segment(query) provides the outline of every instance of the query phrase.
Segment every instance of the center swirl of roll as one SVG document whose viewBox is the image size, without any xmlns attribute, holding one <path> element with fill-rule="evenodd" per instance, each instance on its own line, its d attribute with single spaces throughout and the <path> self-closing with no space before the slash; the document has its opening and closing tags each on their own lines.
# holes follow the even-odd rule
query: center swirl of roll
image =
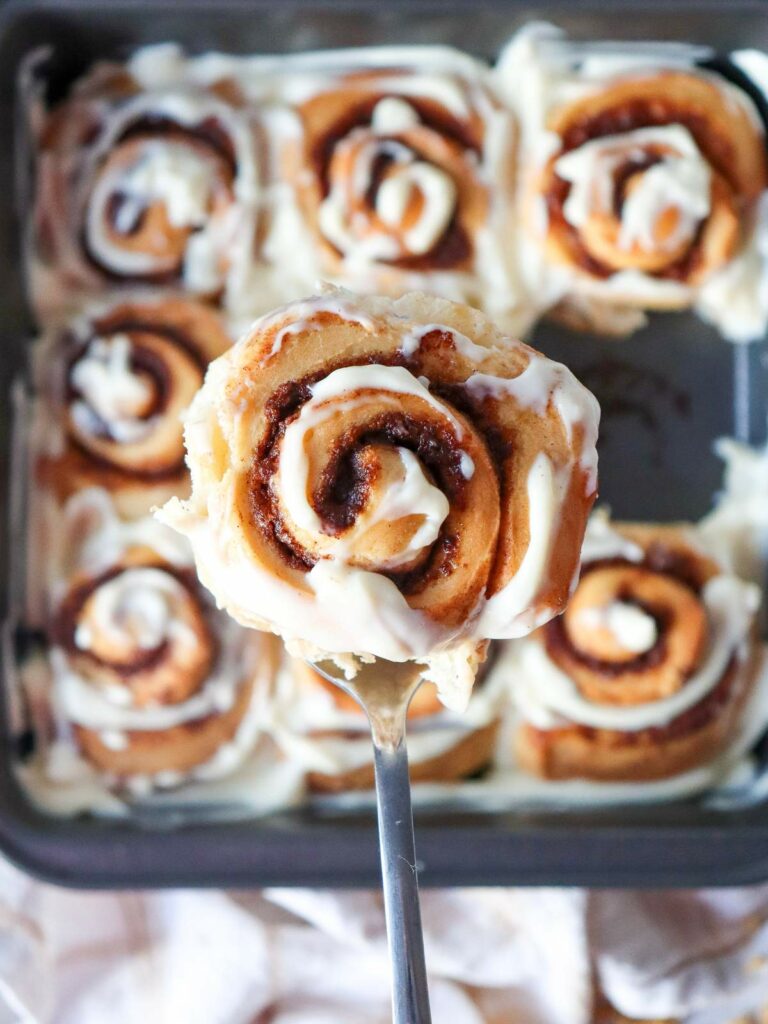
<svg viewBox="0 0 768 1024">
<path fill-rule="evenodd" d="M 475 180 L 471 161 L 459 141 L 423 120 L 418 109 L 402 97 L 380 98 L 366 120 L 335 139 L 322 173 L 326 191 L 317 213 L 320 232 L 342 256 L 409 266 L 424 259 L 452 265 L 468 256 L 467 216 L 472 217 L 482 200 L 482 190 Z"/>
<path fill-rule="evenodd" d="M 372 366 L 339 368 L 312 388 L 312 396 L 286 428 L 281 441 L 276 491 L 288 531 L 311 557 L 343 557 L 349 564 L 377 570 L 409 570 L 426 559 L 451 511 L 448 498 L 439 487 L 443 481 L 454 497 L 469 484 L 469 478 L 456 470 L 464 453 L 459 446 L 469 430 L 448 407 L 432 398 L 428 390 L 403 367 Z"/>
<path fill-rule="evenodd" d="M 59 638 L 79 672 L 121 705 L 145 706 L 176 703 L 186 700 L 198 690 L 208 674 L 215 655 L 215 645 L 200 598 L 186 581 L 160 564 L 138 564 L 117 567 L 76 591 L 63 604 L 58 627 Z"/>
<path fill-rule="evenodd" d="M 142 325 L 127 325 L 127 329 L 95 336 L 80 349 L 70 365 L 68 374 L 67 429 L 73 441 L 88 454 L 124 472 L 147 477 L 155 477 L 178 471 L 183 463 L 183 440 L 179 416 L 192 399 L 203 380 L 203 361 L 170 332 Z"/>
<path fill-rule="evenodd" d="M 571 184 L 563 209 L 566 220 L 579 231 L 585 248 L 596 259 L 616 269 L 636 268 L 648 272 L 658 272 L 682 259 L 712 211 L 713 195 L 719 189 L 709 166 L 690 133 L 681 125 L 639 130 L 592 140 L 562 156 L 554 164 L 559 178 Z"/>
<path fill-rule="evenodd" d="M 587 699 L 612 704 L 629 704 L 668 697 L 680 690 L 697 668 L 706 650 L 709 634 L 707 611 L 700 595 L 684 580 L 644 565 L 628 564 L 588 566 L 566 611 L 558 622 L 547 627 L 546 642 L 550 657 L 567 672 Z"/>
<path fill-rule="evenodd" d="M 150 280 L 169 279 L 181 275 L 191 245 L 197 247 L 200 258 L 210 249 L 210 260 L 227 230 L 226 218 L 234 203 L 235 164 L 225 134 L 215 123 L 207 128 L 178 124 L 168 119 L 143 120 L 129 126 L 105 154 L 94 174 L 86 205 L 84 230 L 86 246 L 92 259 L 106 272 L 119 277 Z M 210 266 L 209 273 L 215 278 L 218 268 Z"/>
</svg>

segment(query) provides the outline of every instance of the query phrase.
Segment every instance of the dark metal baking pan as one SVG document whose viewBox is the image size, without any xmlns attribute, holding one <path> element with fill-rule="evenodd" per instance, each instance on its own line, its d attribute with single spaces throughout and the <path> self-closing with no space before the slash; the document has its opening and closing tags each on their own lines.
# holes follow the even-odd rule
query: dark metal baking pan
<svg viewBox="0 0 768 1024">
<path fill-rule="evenodd" d="M 0 486 L 7 495 L 12 472 L 10 431 L 12 382 L 22 373 L 32 327 L 23 294 L 14 194 L 13 132 L 15 81 L 22 57 L 41 44 L 53 47 L 52 90 L 59 93 L 96 58 L 121 56 L 145 43 L 174 40 L 193 51 L 269 52 L 398 42 L 454 44 L 488 58 L 525 20 L 552 19 L 577 38 L 669 39 L 709 44 L 721 50 L 751 46 L 768 49 L 768 10 L 762 1 L 656 2 L 599 4 L 475 2 L 412 2 L 238 3 L 55 0 L 6 4 L 0 15 L 0 207 L 0 342 L 3 354 L 0 364 Z M 602 495 L 618 516 L 655 519 L 697 518 L 710 507 L 722 470 L 711 448 L 715 437 L 734 433 L 751 442 L 763 441 L 768 409 L 766 346 L 732 347 L 690 316 L 658 317 L 628 342 L 616 343 L 542 326 L 534 339 L 547 352 L 570 363 L 601 398 L 605 412 L 602 446 Z M 51 819 L 32 808 L 19 788 L 10 767 L 20 737 L 11 735 L 6 698 L 0 759 L 0 847 L 11 859 L 38 876 L 79 887 L 244 886 L 269 885 L 369 886 L 379 884 L 375 820 L 370 812 L 292 811 L 257 820 L 180 826 L 172 819 L 146 824 L 89 819 Z M 425 885 L 545 884 L 641 887 L 742 884 L 768 880 L 768 805 L 719 812 L 691 803 L 572 812 L 421 812 L 416 815 L 421 878 Z M 6 580 L 11 545 L 7 501 L 0 501 L 0 579 Z M 12 642 L 3 646 L 5 695 L 8 699 Z M 5 618 L 9 595 L 0 592 L 0 617 Z"/>
</svg>

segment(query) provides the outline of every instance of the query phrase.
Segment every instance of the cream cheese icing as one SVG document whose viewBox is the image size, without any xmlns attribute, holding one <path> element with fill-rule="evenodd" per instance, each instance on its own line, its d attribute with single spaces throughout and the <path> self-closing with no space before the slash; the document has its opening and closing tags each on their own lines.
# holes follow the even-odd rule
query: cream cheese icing
<svg viewBox="0 0 768 1024">
<path fill-rule="evenodd" d="M 152 398 L 152 387 L 146 376 L 135 371 L 131 364 L 133 347 L 130 337 L 124 334 L 117 334 L 108 339 L 96 338 L 91 341 L 83 355 L 76 361 L 71 371 L 71 381 L 82 397 L 72 402 L 71 415 L 77 427 L 87 434 L 98 436 L 106 425 L 111 436 L 118 442 L 129 443 L 140 440 L 152 431 L 155 419 L 142 415 Z"/>
<path fill-rule="evenodd" d="M 545 648 L 537 639 L 526 639 L 510 648 L 508 669 L 515 677 L 514 698 L 522 716 L 540 729 L 555 728 L 565 720 L 593 727 L 630 732 L 665 725 L 704 699 L 718 683 L 733 657 L 741 662 L 745 660 L 754 619 L 760 603 L 760 590 L 756 585 L 724 572 L 706 582 L 701 595 L 709 623 L 710 635 L 708 646 L 696 670 L 683 687 L 670 697 L 636 705 L 599 704 L 582 696 L 576 684 L 550 658 Z M 643 552 L 612 528 L 603 514 L 592 518 L 581 555 L 585 564 L 600 559 L 619 557 L 640 562 Z M 646 650 L 654 639 L 649 623 L 635 621 L 634 615 L 627 631 L 626 608 L 622 613 L 624 629 L 618 633 L 629 650 Z M 600 614 L 605 610 L 589 609 Z M 630 646 L 636 639 L 638 646 Z"/>
<path fill-rule="evenodd" d="M 531 216 L 521 217 L 514 237 L 524 288 L 541 314 L 568 296 L 608 333 L 628 333 L 644 323 L 641 311 L 621 309 L 622 303 L 678 308 L 691 305 L 730 341 L 749 341 L 764 336 L 768 322 L 765 197 L 748 226 L 746 242 L 734 258 L 695 287 L 636 271 L 621 271 L 604 280 L 594 280 L 546 259 L 543 245 L 529 244 L 546 236 L 548 215 L 541 196 L 533 199 Z M 714 82 L 739 112 L 745 112 L 760 132 L 764 129 L 751 97 L 718 75 L 696 66 L 702 50 L 694 47 L 653 45 L 633 51 L 616 44 L 586 46 L 570 42 L 562 31 L 552 25 L 538 22 L 523 27 L 503 50 L 494 72 L 498 88 L 514 111 L 520 124 L 518 205 L 528 204 L 531 181 L 559 149 L 559 137 L 545 127 L 549 111 L 589 95 L 607 82 L 669 68 L 682 68 Z M 652 236 L 653 226 L 666 205 L 673 205 L 680 215 L 677 228 L 663 244 L 670 247 L 693 234 L 697 225 L 707 215 L 709 174 L 698 148 L 683 125 L 671 125 L 588 142 L 558 159 L 558 174 L 574 183 L 564 213 L 577 226 L 583 223 L 589 206 L 603 186 L 610 161 L 610 143 L 639 141 L 645 132 L 672 143 L 679 154 L 644 172 L 642 183 L 624 204 L 621 243 L 659 244 Z M 768 80 L 763 64 L 746 54 L 744 68 L 758 83 Z M 593 306 L 600 301 L 609 305 L 600 311 Z M 597 180 L 590 183 L 591 172 L 598 169 Z"/>
</svg>

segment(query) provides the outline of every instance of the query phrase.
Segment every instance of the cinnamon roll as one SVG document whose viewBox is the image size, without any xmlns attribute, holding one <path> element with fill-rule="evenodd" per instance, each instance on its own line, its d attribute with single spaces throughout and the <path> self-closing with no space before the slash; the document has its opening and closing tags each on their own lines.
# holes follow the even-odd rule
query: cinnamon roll
<svg viewBox="0 0 768 1024">
<path fill-rule="evenodd" d="M 514 270 L 503 244 L 512 210 L 508 200 L 513 161 L 513 120 L 492 93 L 487 68 L 467 56 L 445 48 L 385 48 L 289 58 L 280 79 L 282 96 L 296 120 L 283 117 L 274 135 L 282 175 L 292 188 L 283 194 L 309 231 L 302 244 L 310 248 L 315 261 L 307 259 L 305 291 L 313 288 L 318 277 L 366 293 L 397 295 L 419 289 L 479 306 L 517 332 L 525 327 L 525 310 L 518 309 Z M 268 246 L 279 267 L 296 265 L 296 229 L 281 238 L 286 216 L 280 209 Z"/>
<path fill-rule="evenodd" d="M 629 63 L 622 67 L 620 60 L 569 59 L 567 41 L 542 29 L 526 31 L 501 60 L 499 74 L 519 112 L 523 126 L 521 190 L 522 246 L 540 250 L 539 260 L 527 261 L 533 287 L 542 294 L 542 272 L 548 284 L 546 302 L 557 305 L 557 314 L 573 325 L 620 333 L 642 321 L 632 310 L 676 309 L 703 304 L 707 316 L 740 340 L 739 317 L 734 309 L 715 310 L 713 300 L 753 242 L 759 202 L 768 185 L 765 133 L 756 109 L 747 95 L 718 74 L 695 66 Z M 758 281 L 754 280 L 752 302 L 760 303 Z"/>
<path fill-rule="evenodd" d="M 260 729 L 253 715 L 271 680 L 275 653 L 271 640 L 242 630 L 214 609 L 195 575 L 190 553 L 152 519 L 126 525 L 118 520 L 104 491 L 78 493 L 65 507 L 65 537 L 74 544 L 65 556 L 73 561 L 71 575 L 62 577 L 55 598 L 50 630 L 54 709 L 61 735 L 71 734 L 84 759 L 119 785 L 130 787 L 137 777 L 147 785 L 170 786 L 191 777 L 209 777 L 233 767 L 248 751 Z"/>
<path fill-rule="evenodd" d="M 509 662 L 521 721 L 517 736 L 517 753 L 524 768 L 547 779 L 583 778 L 608 781 L 640 781 L 667 778 L 712 761 L 736 733 L 758 662 L 753 625 L 761 594 L 758 587 L 724 571 L 697 546 L 695 531 L 681 527 L 612 525 L 602 516 L 593 518 L 587 533 L 580 581 L 564 614 L 521 642 Z"/>
<path fill-rule="evenodd" d="M 286 757 L 304 766 L 309 791 L 330 793 L 373 788 L 374 774 L 369 726 L 360 706 L 343 691 L 328 682 L 303 661 L 287 659 L 277 677 L 270 707 L 270 733 Z M 483 665 L 465 713 L 459 716 L 445 710 L 432 683 L 424 683 L 415 695 L 408 712 L 409 765 L 412 782 L 442 782 L 457 781 L 476 774 L 489 765 L 493 759 L 506 691 L 491 671 L 486 673 L 487 662 Z"/>
<path fill-rule="evenodd" d="M 144 82 L 134 65 L 101 67 L 80 83 L 71 96 L 42 119 L 38 140 L 37 194 L 33 220 L 31 272 L 33 299 L 43 320 L 62 313 L 79 293 L 100 292 L 106 287 L 141 283 L 177 287 L 200 297 L 217 298 L 246 270 L 252 258 L 259 182 L 257 139 L 251 115 L 240 103 L 239 91 L 233 82 Z"/>
<path fill-rule="evenodd" d="M 208 362 L 226 350 L 232 342 L 215 311 L 197 302 L 179 297 L 154 298 L 142 297 L 94 308 L 71 323 L 66 332 L 56 331 L 44 342 L 37 358 L 38 382 L 49 412 L 60 427 L 61 439 L 49 438 L 49 453 L 42 458 L 43 477 L 60 500 L 92 484 L 109 490 L 120 513 L 131 518 L 148 514 L 151 508 L 174 495 L 187 495 L 189 486 L 185 467 L 181 416 L 202 383 Z"/>
<path fill-rule="evenodd" d="M 488 639 L 522 635 L 563 609 L 576 570 L 586 517 L 595 497 L 598 405 L 567 369 L 500 333 L 484 315 L 467 307 L 415 293 L 395 301 L 332 293 L 287 307 L 257 322 L 235 347 L 212 364 L 186 419 L 186 442 L 193 489 L 189 502 L 170 501 L 161 517 L 190 538 L 201 578 L 238 622 L 279 633 L 300 656 L 333 657 L 354 672 L 348 655 L 422 661 L 446 698 L 460 704 Z"/>
</svg>

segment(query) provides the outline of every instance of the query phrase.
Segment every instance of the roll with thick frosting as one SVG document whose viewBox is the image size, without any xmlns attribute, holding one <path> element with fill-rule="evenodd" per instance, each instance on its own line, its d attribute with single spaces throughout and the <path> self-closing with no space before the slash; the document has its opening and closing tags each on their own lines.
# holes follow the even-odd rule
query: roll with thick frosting
<svg viewBox="0 0 768 1024">
<path fill-rule="evenodd" d="M 516 330 L 523 330 L 526 312 L 518 306 L 515 272 L 504 243 L 512 208 L 509 199 L 513 168 L 514 128 L 512 117 L 494 95 L 487 67 L 465 55 L 445 47 L 389 47 L 291 57 L 272 71 L 283 110 L 265 119 L 279 167 L 281 199 L 276 202 L 274 228 L 264 248 L 288 281 L 303 266 L 308 290 L 319 277 L 364 293 L 399 295 L 418 288 L 478 306 Z M 306 229 L 297 239 L 298 224 Z"/>
<path fill-rule="evenodd" d="M 256 323 L 234 348 L 212 364 L 186 419 L 185 437 L 193 487 L 189 502 L 171 501 L 161 517 L 190 538 L 202 580 L 238 622 L 281 634 L 295 652 L 314 657 L 353 655 L 425 662 L 430 676 L 445 691 L 470 681 L 488 638 L 521 636 L 563 609 L 577 568 L 583 529 L 596 492 L 597 403 L 566 369 L 498 331 L 487 318 L 473 309 L 416 293 L 393 302 L 334 292 L 284 308 Z"/>
<path fill-rule="evenodd" d="M 768 185 L 765 132 L 753 102 L 746 93 L 715 72 L 685 62 L 613 57 L 608 52 L 579 59 L 562 36 L 542 26 L 525 29 L 500 60 L 499 75 L 522 122 L 520 193 L 521 252 L 532 246 L 540 257 L 522 265 L 531 271 L 531 286 L 542 294 L 541 273 L 547 282 L 546 298 L 570 324 L 620 333 L 641 320 L 632 310 L 675 309 L 696 305 L 727 334 L 742 341 L 748 328 L 734 302 L 718 310 L 717 298 L 754 245 L 760 246 L 759 200 Z M 761 291 L 755 277 L 751 304 L 761 306 Z"/>
<path fill-rule="evenodd" d="M 33 299 L 43 317 L 62 315 L 79 292 L 93 293 L 117 285 L 173 286 L 200 297 L 218 299 L 247 268 L 253 257 L 259 182 L 257 134 L 251 114 L 243 108 L 237 84 L 228 80 L 208 84 L 147 82 L 130 66 L 99 66 L 59 105 L 41 119 L 31 261 Z"/>
<path fill-rule="evenodd" d="M 701 551 L 692 528 L 611 524 L 602 514 L 591 521 L 585 543 L 580 580 L 566 611 L 510 652 L 507 663 L 521 720 L 516 743 L 521 765 L 536 774 L 553 779 L 584 778 L 607 781 L 642 781 L 667 778 L 712 761 L 733 737 L 755 673 L 757 649 L 754 637 L 755 616 L 760 600 L 759 588 L 729 573 Z"/>
<path fill-rule="evenodd" d="M 84 758 L 118 785 L 131 786 L 136 779 L 166 787 L 192 776 L 209 777 L 232 768 L 246 755 L 261 730 L 253 715 L 271 681 L 275 653 L 271 640 L 242 630 L 212 607 L 209 597 L 196 579 L 190 553 L 152 519 L 126 525 L 117 520 L 106 493 L 94 490 L 79 493 L 65 506 L 63 538 L 71 542 L 62 554 L 64 571 L 54 589 L 50 635 L 54 715 L 60 739 L 70 733 Z"/>
<path fill-rule="evenodd" d="M 232 342 L 217 313 L 203 304 L 180 297 L 155 298 L 143 295 L 128 300 L 98 305 L 71 322 L 66 330 L 51 332 L 36 355 L 37 375 L 45 414 L 54 420 L 42 461 L 43 478 L 61 500 L 86 487 L 96 485 L 107 488 L 121 514 L 130 518 L 147 515 L 152 507 L 175 495 L 186 496 L 189 486 L 184 457 L 181 417 L 202 383 L 208 363 L 228 348 Z"/>
</svg>

